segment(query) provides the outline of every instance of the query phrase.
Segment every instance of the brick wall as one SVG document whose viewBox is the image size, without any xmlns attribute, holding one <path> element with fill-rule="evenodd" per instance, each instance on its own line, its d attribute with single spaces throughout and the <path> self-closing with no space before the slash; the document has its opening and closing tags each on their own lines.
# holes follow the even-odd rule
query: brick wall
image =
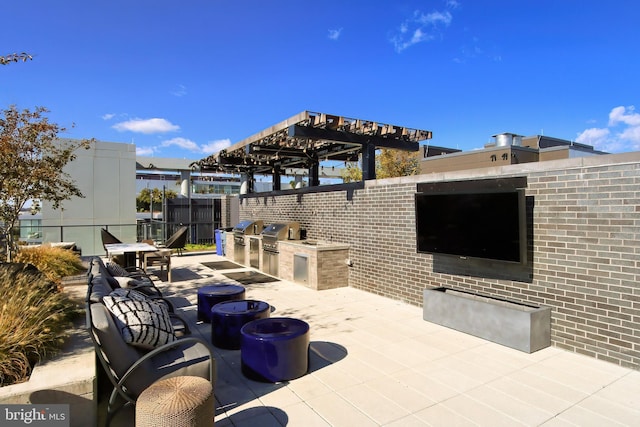
<svg viewBox="0 0 640 427">
<path fill-rule="evenodd" d="M 266 222 L 300 221 L 310 238 L 350 244 L 349 285 L 369 292 L 421 306 L 424 288 L 445 286 L 552 307 L 552 345 L 625 366 L 640 369 L 640 238 L 640 153 L 627 153 L 620 155 L 599 156 L 372 181 L 366 181 L 364 188 L 348 191 L 271 195 L 249 195 L 240 201 L 240 219 L 262 219 Z M 414 195 L 417 183 L 467 179 L 482 179 L 506 176 L 526 176 L 529 229 L 529 263 L 524 267 L 508 267 L 496 262 L 475 260 L 467 261 L 416 252 Z"/>
</svg>

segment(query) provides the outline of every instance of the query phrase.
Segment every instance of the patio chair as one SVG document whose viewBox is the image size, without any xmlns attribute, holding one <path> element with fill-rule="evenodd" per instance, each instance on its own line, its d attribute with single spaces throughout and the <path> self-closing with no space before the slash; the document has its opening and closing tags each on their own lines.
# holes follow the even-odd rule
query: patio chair
<svg viewBox="0 0 640 427">
<path fill-rule="evenodd" d="M 165 249 L 176 249 L 180 257 L 184 248 L 186 244 L 187 238 L 188 226 L 182 226 L 162 244 L 156 245 L 158 248 Z"/>
<path fill-rule="evenodd" d="M 141 260 L 141 267 L 143 272 L 148 275 L 147 268 L 151 266 L 159 265 L 162 272 L 165 266 L 167 269 L 167 278 L 168 282 L 171 282 L 171 249 L 164 248 L 157 251 L 143 254 Z M 149 240 L 142 240 L 146 243 L 153 244 L 153 241 Z"/>
<path fill-rule="evenodd" d="M 164 244 L 158 244 L 154 245 L 160 250 L 153 252 L 143 253 L 142 269 L 147 273 L 147 268 L 151 266 L 158 265 L 161 267 L 161 272 L 166 266 L 167 270 L 167 280 L 171 283 L 171 261 L 172 249 L 176 249 L 179 256 L 182 254 L 182 249 L 185 247 L 187 238 L 188 227 L 184 226 L 179 228 L 176 232 L 167 239 Z"/>
<path fill-rule="evenodd" d="M 107 258 L 109 257 L 109 254 L 107 250 L 105 245 L 107 244 L 111 244 L 124 243 L 116 237 L 107 230 L 105 228 L 101 228 L 101 236 L 103 247 L 105 251 Z"/>
</svg>

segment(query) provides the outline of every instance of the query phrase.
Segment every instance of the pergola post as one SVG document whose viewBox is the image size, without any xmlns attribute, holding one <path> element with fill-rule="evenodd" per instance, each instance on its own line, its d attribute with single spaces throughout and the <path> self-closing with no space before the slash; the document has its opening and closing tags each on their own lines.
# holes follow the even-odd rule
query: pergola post
<svg viewBox="0 0 640 427">
<path fill-rule="evenodd" d="M 319 174 L 319 162 L 316 160 L 310 165 L 309 170 L 309 186 L 311 187 L 320 185 Z"/>
<path fill-rule="evenodd" d="M 277 191 L 281 190 L 281 173 L 280 166 L 279 164 L 275 164 L 273 168 L 273 190 Z"/>
<path fill-rule="evenodd" d="M 375 144 L 367 143 L 363 144 L 362 151 L 362 174 L 363 180 L 371 180 L 376 179 L 375 162 L 375 153 L 376 149 Z"/>
</svg>

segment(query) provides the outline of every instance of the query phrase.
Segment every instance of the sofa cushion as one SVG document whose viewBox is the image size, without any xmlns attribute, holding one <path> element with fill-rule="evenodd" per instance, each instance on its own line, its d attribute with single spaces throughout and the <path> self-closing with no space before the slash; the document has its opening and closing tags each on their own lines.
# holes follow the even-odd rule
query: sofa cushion
<svg viewBox="0 0 640 427">
<path fill-rule="evenodd" d="M 112 291 L 109 296 L 118 300 L 118 301 L 123 300 L 128 300 L 143 301 L 149 299 L 146 295 L 136 290 L 119 288 Z"/>
<path fill-rule="evenodd" d="M 96 280 L 94 279 L 90 285 L 91 286 L 90 290 L 89 301 L 93 303 L 98 303 L 102 302 L 103 298 L 111 293 L 113 289 L 107 285 L 101 280 Z"/>
<path fill-rule="evenodd" d="M 104 297 L 103 301 L 106 307 L 113 314 L 116 326 L 125 342 L 143 349 L 150 349 L 176 340 L 175 332 L 166 306 L 148 299 L 142 294 L 133 290 L 119 289 Z"/>
<path fill-rule="evenodd" d="M 110 312 L 106 309 L 105 305 L 100 303 L 94 303 L 89 306 L 94 334 L 100 346 L 99 349 L 103 357 L 107 359 L 116 377 L 120 378 L 130 367 L 134 363 L 140 358 L 140 354 L 136 347 L 126 344 L 117 330 L 114 319 Z"/>
<path fill-rule="evenodd" d="M 118 276 L 122 277 L 123 276 L 129 276 L 130 273 L 128 271 L 118 264 L 113 262 L 108 262 L 106 265 L 107 270 L 111 275 L 115 277 Z"/>
</svg>

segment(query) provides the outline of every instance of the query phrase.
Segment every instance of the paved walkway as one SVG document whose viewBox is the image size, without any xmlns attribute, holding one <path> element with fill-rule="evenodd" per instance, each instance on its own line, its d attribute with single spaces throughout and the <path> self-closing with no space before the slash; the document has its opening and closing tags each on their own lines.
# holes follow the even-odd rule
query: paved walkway
<svg viewBox="0 0 640 427">
<path fill-rule="evenodd" d="M 266 384 L 248 380 L 240 372 L 240 351 L 215 349 L 218 371 L 215 395 L 217 400 L 215 425 L 219 427 L 318 426 L 541 426 L 640 426 L 640 372 L 565 351 L 552 347 L 528 354 L 424 321 L 420 308 L 351 288 L 317 291 L 286 281 L 247 285 L 247 298 L 268 301 L 274 308 L 273 316 L 295 317 L 307 321 L 311 326 L 310 371 L 306 376 L 286 383 Z M 184 316 L 196 318 L 196 287 L 215 282 L 234 283 L 219 271 L 206 268 L 200 263 L 225 259 L 215 255 L 188 255 L 172 258 L 173 282 L 160 289 L 176 298 Z M 199 324 L 193 332 L 210 340 L 210 324 Z"/>
</svg>

